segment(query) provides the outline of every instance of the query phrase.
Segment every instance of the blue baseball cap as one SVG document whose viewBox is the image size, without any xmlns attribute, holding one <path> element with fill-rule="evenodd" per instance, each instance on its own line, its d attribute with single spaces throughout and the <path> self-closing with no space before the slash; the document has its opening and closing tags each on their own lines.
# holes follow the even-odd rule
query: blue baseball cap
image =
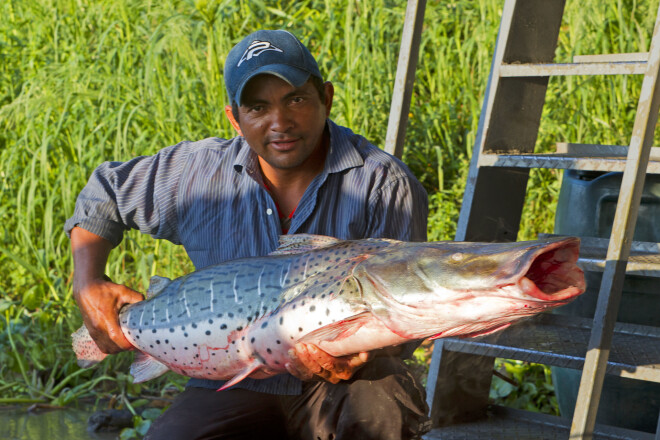
<svg viewBox="0 0 660 440">
<path fill-rule="evenodd" d="M 231 103 L 235 102 L 240 105 L 240 99 L 244 88 L 248 81 L 259 74 L 269 74 L 277 76 L 295 87 L 300 87 L 308 80 L 311 75 L 322 78 L 316 61 L 307 48 L 290 32 L 282 30 L 261 30 L 250 34 L 232 48 L 227 57 L 224 69 L 224 75 L 227 92 Z"/>
</svg>

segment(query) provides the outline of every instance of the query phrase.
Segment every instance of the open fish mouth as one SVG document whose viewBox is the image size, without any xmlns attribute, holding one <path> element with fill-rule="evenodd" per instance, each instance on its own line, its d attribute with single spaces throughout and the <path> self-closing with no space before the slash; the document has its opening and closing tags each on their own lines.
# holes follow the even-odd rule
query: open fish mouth
<svg viewBox="0 0 660 440">
<path fill-rule="evenodd" d="M 518 282 L 523 293 L 537 299 L 545 301 L 565 301 L 573 298 L 584 292 L 586 285 L 583 272 L 576 264 L 579 254 L 579 246 L 580 242 L 578 238 L 571 238 L 553 243 L 539 250 L 534 256 L 526 272 Z"/>
</svg>

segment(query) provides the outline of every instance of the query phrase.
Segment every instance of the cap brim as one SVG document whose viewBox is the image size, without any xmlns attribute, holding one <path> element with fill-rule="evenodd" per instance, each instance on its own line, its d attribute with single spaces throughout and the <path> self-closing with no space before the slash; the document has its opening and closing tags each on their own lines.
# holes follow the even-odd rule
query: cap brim
<svg viewBox="0 0 660 440">
<path fill-rule="evenodd" d="M 271 65 L 262 66 L 252 72 L 245 78 L 241 82 L 237 90 L 234 98 L 239 106 L 241 103 L 241 97 L 244 89 L 248 82 L 257 75 L 266 74 L 270 74 L 278 77 L 295 87 L 299 87 L 305 84 L 311 75 L 310 72 L 292 66 L 280 64 L 273 64 Z"/>
</svg>

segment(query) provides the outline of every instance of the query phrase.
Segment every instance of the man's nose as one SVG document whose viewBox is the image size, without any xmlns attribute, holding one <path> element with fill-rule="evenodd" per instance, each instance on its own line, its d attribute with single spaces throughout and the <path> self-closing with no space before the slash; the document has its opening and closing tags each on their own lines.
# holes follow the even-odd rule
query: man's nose
<svg viewBox="0 0 660 440">
<path fill-rule="evenodd" d="M 294 121 L 291 112 L 284 106 L 276 106 L 271 110 L 270 127 L 269 127 L 272 131 L 281 132 L 285 132 L 289 130 L 294 125 Z"/>
</svg>

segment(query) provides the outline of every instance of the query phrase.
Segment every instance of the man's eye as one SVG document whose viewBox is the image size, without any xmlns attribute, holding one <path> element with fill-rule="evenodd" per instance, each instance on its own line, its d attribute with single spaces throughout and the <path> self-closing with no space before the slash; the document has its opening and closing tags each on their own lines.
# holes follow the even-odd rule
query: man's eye
<svg viewBox="0 0 660 440">
<path fill-rule="evenodd" d="M 293 97 L 291 100 L 291 102 L 295 104 L 296 103 L 300 103 L 304 102 L 304 98 L 300 96 L 296 96 L 298 97 Z"/>
<path fill-rule="evenodd" d="M 249 111 L 252 112 L 258 112 L 262 111 L 264 107 L 260 105 L 256 105 L 258 106 L 253 106 L 249 108 Z"/>
</svg>

